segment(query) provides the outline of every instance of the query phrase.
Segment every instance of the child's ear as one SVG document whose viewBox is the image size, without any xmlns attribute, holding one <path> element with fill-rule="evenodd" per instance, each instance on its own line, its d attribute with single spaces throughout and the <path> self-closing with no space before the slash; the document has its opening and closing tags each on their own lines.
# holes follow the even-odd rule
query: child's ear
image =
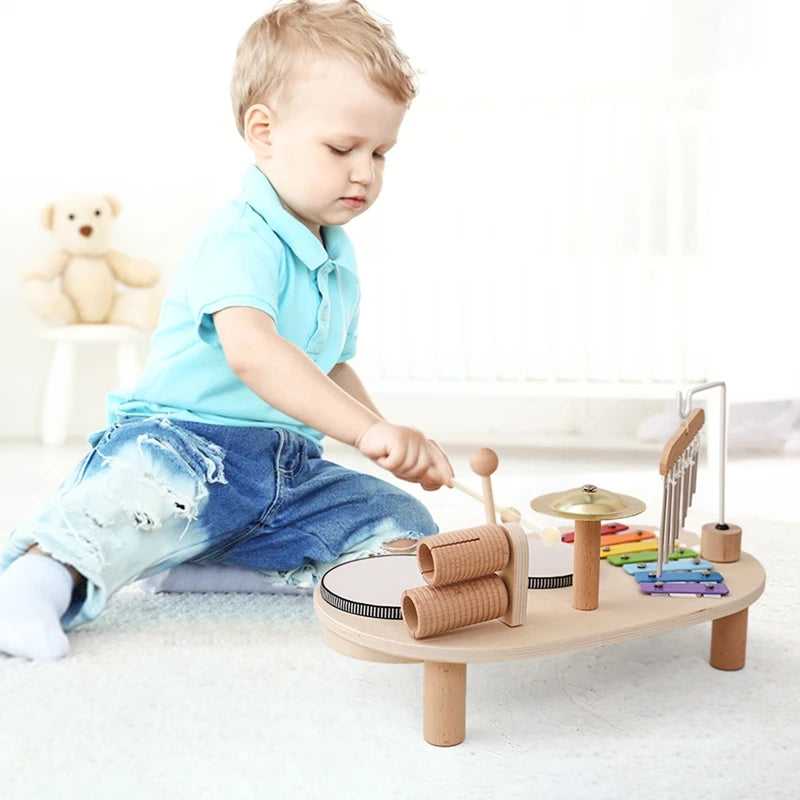
<svg viewBox="0 0 800 800">
<path fill-rule="evenodd" d="M 247 109 L 244 116 L 244 130 L 245 140 L 255 154 L 264 157 L 269 157 L 271 142 L 272 127 L 274 116 L 273 112 L 265 104 L 254 104 Z"/>
</svg>

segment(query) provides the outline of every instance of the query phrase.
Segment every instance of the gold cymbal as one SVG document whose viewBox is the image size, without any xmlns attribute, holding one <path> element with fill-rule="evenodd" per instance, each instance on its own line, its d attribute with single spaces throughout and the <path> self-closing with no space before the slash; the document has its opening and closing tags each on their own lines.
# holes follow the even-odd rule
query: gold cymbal
<svg viewBox="0 0 800 800">
<path fill-rule="evenodd" d="M 560 517 L 593 521 L 619 519 L 636 515 L 645 510 L 646 506 L 641 500 L 630 496 L 613 493 L 590 484 L 561 492 L 539 496 L 531 501 L 530 505 L 536 512 Z"/>
</svg>

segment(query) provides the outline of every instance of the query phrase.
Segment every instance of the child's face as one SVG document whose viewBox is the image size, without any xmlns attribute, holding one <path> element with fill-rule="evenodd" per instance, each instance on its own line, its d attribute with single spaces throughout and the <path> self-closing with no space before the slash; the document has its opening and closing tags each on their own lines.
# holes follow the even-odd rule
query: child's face
<svg viewBox="0 0 800 800">
<path fill-rule="evenodd" d="M 255 146 L 257 165 L 269 179 L 286 209 L 311 230 L 320 239 L 320 226 L 343 225 L 366 210 L 377 198 L 382 187 L 384 156 L 395 143 L 406 108 L 372 86 L 355 66 L 340 61 L 319 61 L 310 65 L 286 93 L 277 110 L 269 113 L 269 130 L 264 133 L 265 144 Z"/>
</svg>

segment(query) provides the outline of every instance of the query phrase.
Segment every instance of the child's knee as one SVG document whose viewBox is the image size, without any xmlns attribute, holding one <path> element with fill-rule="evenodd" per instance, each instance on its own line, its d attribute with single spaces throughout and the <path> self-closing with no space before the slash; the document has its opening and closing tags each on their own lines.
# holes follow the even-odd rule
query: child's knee
<svg viewBox="0 0 800 800">
<path fill-rule="evenodd" d="M 405 492 L 393 498 L 391 512 L 383 522 L 381 534 L 387 550 L 413 552 L 418 539 L 437 533 L 439 529 L 428 509 L 418 500 Z"/>
<path fill-rule="evenodd" d="M 438 533 L 439 529 L 430 512 L 424 504 L 410 495 L 407 494 L 408 500 L 402 511 L 399 522 L 408 528 L 408 533 L 410 538 L 417 538 Z"/>
</svg>

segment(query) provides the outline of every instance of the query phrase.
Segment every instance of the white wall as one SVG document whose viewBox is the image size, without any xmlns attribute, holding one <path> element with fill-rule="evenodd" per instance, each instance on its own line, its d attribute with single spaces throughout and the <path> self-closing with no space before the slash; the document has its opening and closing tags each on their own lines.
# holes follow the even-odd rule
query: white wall
<svg viewBox="0 0 800 800">
<path fill-rule="evenodd" d="M 0 9 L 0 155 L 0 379 L 0 437 L 33 436 L 50 349 L 35 336 L 41 325 L 18 302 L 18 276 L 23 267 L 53 249 L 52 239 L 38 224 L 38 208 L 65 192 L 98 190 L 115 194 L 124 206 L 115 228 L 115 248 L 159 262 L 168 279 L 197 223 L 235 191 L 248 156 L 233 126 L 227 98 L 228 77 L 236 42 L 248 23 L 266 9 L 263 2 L 232 0 L 223 4 L 192 3 L 187 0 L 76 0 L 72 3 L 5 0 Z M 800 374 L 790 345 L 797 302 L 797 142 L 800 126 L 793 110 L 798 59 L 789 37 L 800 16 L 791 0 L 641 0 L 498 2 L 472 12 L 473 5 L 443 0 L 374 0 L 372 9 L 393 21 L 399 39 L 421 71 L 424 103 L 458 99 L 474 109 L 477 128 L 493 97 L 513 97 L 521 92 L 710 76 L 716 86 L 713 243 L 719 303 L 708 309 L 715 319 L 709 348 L 724 373 L 713 376 L 746 384 L 751 376 L 775 381 L 775 397 L 800 391 Z M 388 167 L 386 198 L 392 197 L 392 172 L 416 175 L 425 190 L 408 199 L 421 219 L 436 217 L 446 189 L 437 185 L 437 158 L 460 152 L 466 172 L 513 171 L 503 140 L 478 140 L 473 131 L 457 129 L 440 154 L 395 151 Z M 111 367 L 99 357 L 84 369 L 75 433 L 102 424 L 102 391 Z M 777 367 L 764 356 L 778 353 Z"/>
</svg>

